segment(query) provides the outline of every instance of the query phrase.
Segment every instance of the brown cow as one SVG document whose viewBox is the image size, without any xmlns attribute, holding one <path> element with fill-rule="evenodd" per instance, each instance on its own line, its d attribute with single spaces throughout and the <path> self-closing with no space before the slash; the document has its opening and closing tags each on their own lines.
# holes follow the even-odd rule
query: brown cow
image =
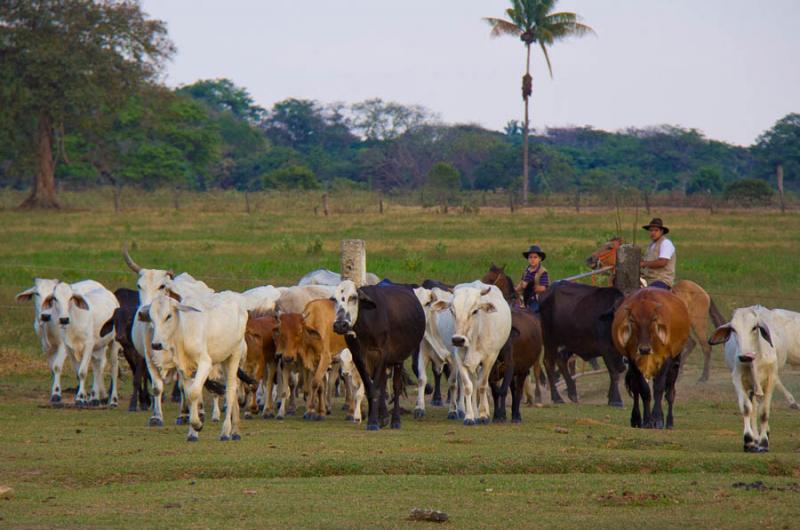
<svg viewBox="0 0 800 530">
<path fill-rule="evenodd" d="M 513 309 L 511 313 L 512 319 L 512 327 L 510 337 L 510 349 L 508 345 L 503 349 L 493 365 L 489 380 L 494 400 L 494 422 L 504 422 L 506 418 L 505 409 L 505 403 L 508 387 L 511 386 L 512 396 L 512 423 L 521 423 L 520 405 L 522 401 L 525 381 L 529 374 L 532 366 L 540 366 L 542 351 L 542 335 L 539 320 L 527 310 Z M 502 379 L 502 385 L 497 385 Z M 537 378 L 540 371 L 536 371 Z"/>
<path fill-rule="evenodd" d="M 673 428 L 673 406 L 675 395 L 675 385 L 679 372 L 682 353 L 688 339 L 691 323 L 686 305 L 675 295 L 665 290 L 656 288 L 647 288 L 636 292 L 624 300 L 615 313 L 612 325 L 612 337 L 618 352 L 629 360 L 625 381 L 626 387 L 634 400 L 631 421 L 631 427 L 664 428 L 664 420 L 661 402 L 665 391 L 668 404 L 666 428 Z M 653 402 L 652 415 L 650 409 L 650 388 L 647 380 L 653 378 Z M 640 416 L 638 401 L 642 397 L 644 413 L 644 422 Z"/>
<path fill-rule="evenodd" d="M 278 363 L 273 336 L 273 332 L 278 323 L 277 319 L 272 316 L 265 316 L 255 317 L 251 315 L 249 316 L 245 333 L 245 341 L 247 345 L 247 356 L 243 368 L 246 374 L 261 383 L 264 393 L 264 408 L 262 414 L 263 419 L 273 418 L 275 414 L 275 405 L 273 397 L 273 388 L 277 380 Z M 245 417 L 258 413 L 259 407 L 256 401 L 256 393 L 253 389 L 246 386 L 248 391 L 245 409 Z"/>
</svg>

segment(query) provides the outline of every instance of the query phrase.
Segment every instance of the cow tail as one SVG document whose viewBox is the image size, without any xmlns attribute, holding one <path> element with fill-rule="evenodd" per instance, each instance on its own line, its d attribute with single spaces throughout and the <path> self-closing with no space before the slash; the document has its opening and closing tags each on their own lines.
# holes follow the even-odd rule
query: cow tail
<svg viewBox="0 0 800 530">
<path fill-rule="evenodd" d="M 242 381 L 248 385 L 252 387 L 258 387 L 258 381 L 253 378 L 243 370 L 240 367 L 237 371 L 237 377 Z"/>
<path fill-rule="evenodd" d="M 225 395 L 226 390 L 226 386 L 216 381 L 209 379 L 207 379 L 204 384 L 204 388 L 213 393 L 221 396 Z"/>
<path fill-rule="evenodd" d="M 715 303 L 713 299 L 710 298 L 709 315 L 715 327 L 719 327 L 725 324 L 727 321 L 719 310 Z"/>
</svg>

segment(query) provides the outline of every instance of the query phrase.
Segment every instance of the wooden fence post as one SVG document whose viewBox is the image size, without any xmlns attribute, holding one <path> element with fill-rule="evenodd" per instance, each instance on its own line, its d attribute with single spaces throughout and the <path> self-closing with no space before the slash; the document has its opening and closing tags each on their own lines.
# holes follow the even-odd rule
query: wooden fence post
<svg viewBox="0 0 800 530">
<path fill-rule="evenodd" d="M 641 249 L 633 245 L 627 244 L 622 246 L 618 249 L 617 256 L 617 260 L 615 273 L 614 286 L 625 294 L 626 296 L 640 288 L 640 273 Z"/>
<path fill-rule="evenodd" d="M 365 241 L 358 239 L 346 239 L 341 241 L 341 274 L 342 280 L 351 280 L 359 287 L 363 286 L 366 282 L 366 256 Z"/>
<path fill-rule="evenodd" d="M 323 205 L 323 212 L 324 216 L 328 216 L 329 215 L 328 194 L 329 193 L 325 192 L 322 197 Z"/>
</svg>

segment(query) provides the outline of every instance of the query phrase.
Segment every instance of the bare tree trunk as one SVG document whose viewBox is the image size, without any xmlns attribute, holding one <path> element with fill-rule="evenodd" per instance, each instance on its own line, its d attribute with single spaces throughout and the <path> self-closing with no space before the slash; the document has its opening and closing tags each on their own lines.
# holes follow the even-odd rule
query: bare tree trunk
<svg viewBox="0 0 800 530">
<path fill-rule="evenodd" d="M 175 210 L 179 210 L 180 206 L 179 201 L 179 195 L 180 189 L 176 186 L 173 191 L 173 205 Z"/>
<path fill-rule="evenodd" d="M 533 88 L 525 83 L 530 83 L 530 44 L 526 44 L 526 51 L 527 55 L 526 64 L 526 73 L 523 79 L 523 93 L 525 113 L 524 117 L 523 136 L 523 174 L 522 197 L 522 205 L 527 207 L 529 184 L 529 96 L 529 92 Z"/>
<path fill-rule="evenodd" d="M 329 214 L 328 195 L 328 194 L 329 193 L 325 192 L 322 197 L 323 207 L 323 213 L 326 218 Z"/>
<path fill-rule="evenodd" d="M 19 207 L 24 209 L 43 208 L 61 208 L 56 199 L 55 178 L 55 163 L 52 150 L 53 131 L 51 117 L 43 112 L 39 114 L 37 140 L 37 156 L 38 168 L 33 180 L 32 192 Z"/>
<path fill-rule="evenodd" d="M 114 207 L 115 213 L 119 213 L 121 210 L 121 201 L 122 185 L 115 182 L 111 184 L 113 188 L 113 193 Z"/>
<path fill-rule="evenodd" d="M 643 195 L 644 203 L 647 215 L 648 214 L 650 214 L 650 203 L 649 190 L 645 189 L 643 191 Z"/>
<path fill-rule="evenodd" d="M 780 203 L 781 213 L 785 213 L 784 188 L 783 183 L 784 177 L 784 173 L 782 164 L 778 164 L 776 168 L 777 187 L 778 187 Z"/>
<path fill-rule="evenodd" d="M 509 204 L 510 212 L 513 213 L 514 213 L 514 208 L 513 191 L 511 190 L 509 190 Z"/>
<path fill-rule="evenodd" d="M 246 209 L 246 213 L 250 214 L 251 213 L 251 209 L 250 204 L 248 191 L 246 189 L 244 192 L 244 196 Z"/>
<path fill-rule="evenodd" d="M 580 213 L 580 190 L 576 188 L 575 199 L 575 207 L 576 213 Z"/>
</svg>

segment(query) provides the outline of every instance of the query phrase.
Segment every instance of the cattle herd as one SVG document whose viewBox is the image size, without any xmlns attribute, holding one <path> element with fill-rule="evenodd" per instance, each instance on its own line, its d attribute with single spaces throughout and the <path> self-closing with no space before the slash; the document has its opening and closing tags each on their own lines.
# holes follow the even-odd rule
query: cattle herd
<svg viewBox="0 0 800 530">
<path fill-rule="evenodd" d="M 449 405 L 448 417 L 470 425 L 506 421 L 506 396 L 511 390 L 511 422 L 521 422 L 520 406 L 525 398 L 541 401 L 540 383 L 547 382 L 553 403 L 563 402 L 555 383 L 563 377 L 569 398 L 577 402 L 577 390 L 567 361 L 574 354 L 586 359 L 602 357 L 610 375 L 608 404 L 622 407 L 618 384 L 621 374 L 633 401 L 631 427 L 672 428 L 675 387 L 683 361 L 694 345 L 690 330 L 706 344 L 723 344 L 744 422 L 744 451 L 767 452 L 772 390 L 780 389 L 794 409 L 797 404 L 778 376 L 785 363 L 800 364 L 800 313 L 757 306 L 736 309 L 729 322 L 720 321 L 710 338 L 701 335 L 685 299 L 667 290 L 644 288 L 626 296 L 617 289 L 556 281 L 540 298 L 540 316 L 515 307 L 511 279 L 494 265 L 483 279 L 451 286 L 431 279 L 417 284 L 397 284 L 368 273 L 363 287 L 326 270 L 313 271 L 291 287 L 260 286 L 243 292 L 217 291 L 188 274 L 140 267 L 124 249 L 124 261 L 137 276 L 136 290 L 121 288 L 112 293 L 95 280 L 72 283 L 36 278 L 32 287 L 17 295 L 17 301 L 34 301 L 34 328 L 52 372 L 51 403 L 62 404 L 62 370 L 68 357 L 77 371 L 76 407 L 118 406 L 118 358 L 121 353 L 131 369 L 133 388 L 128 410 L 150 410 L 149 426 L 163 426 L 162 402 L 165 385 L 175 383 L 173 394 L 181 403 L 177 423 L 188 425 L 188 441 L 196 441 L 205 421 L 204 390 L 213 398 L 212 422 L 222 420 L 220 440 L 240 440 L 240 415 L 281 419 L 296 412 L 298 399 L 305 399 L 305 419 L 321 420 L 331 413 L 334 396 L 344 393 L 348 420 L 360 423 L 366 397 L 367 430 L 401 426 L 400 398 L 411 376 L 403 368 L 409 358 L 418 383 L 414 419 L 425 417 L 426 397 L 432 390 L 431 406 Z M 110 361 L 111 383 L 107 392 L 103 376 Z M 449 381 L 446 400 L 442 397 L 441 375 Z M 388 410 L 390 376 L 393 408 Z M 662 410 L 662 399 L 668 401 L 666 418 Z M 427 384 L 430 366 L 435 385 Z M 91 364 L 91 390 L 86 381 Z"/>
</svg>

